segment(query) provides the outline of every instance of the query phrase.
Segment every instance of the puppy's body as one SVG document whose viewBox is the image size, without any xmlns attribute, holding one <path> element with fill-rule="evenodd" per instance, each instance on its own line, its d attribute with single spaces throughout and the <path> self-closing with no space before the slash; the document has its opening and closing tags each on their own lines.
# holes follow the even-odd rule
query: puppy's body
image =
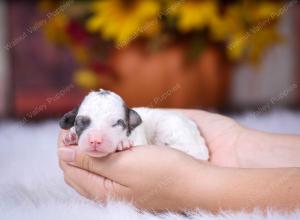
<svg viewBox="0 0 300 220">
<path fill-rule="evenodd" d="M 173 111 L 147 108 L 132 108 L 141 116 L 143 123 L 135 129 L 129 137 L 135 147 L 137 145 L 153 144 L 151 145 L 166 146 L 171 147 L 177 149 L 197 158 L 197 159 L 208 160 L 208 151 L 204 139 L 200 135 L 198 130 L 196 124 L 181 114 Z"/>
<path fill-rule="evenodd" d="M 132 146 L 149 145 L 153 145 L 166 146 L 174 148 L 184 152 L 198 159 L 208 160 L 208 150 L 202 137 L 199 132 L 195 123 L 183 115 L 174 111 L 146 108 L 128 108 L 120 96 L 110 91 L 101 90 L 98 92 L 92 92 L 87 95 L 79 107 L 64 115 L 60 122 L 60 126 L 65 129 L 70 129 L 65 139 L 65 144 L 73 144 L 78 143 L 80 149 L 89 153 L 90 155 L 100 157 L 119 150 L 123 150 Z"/>
</svg>

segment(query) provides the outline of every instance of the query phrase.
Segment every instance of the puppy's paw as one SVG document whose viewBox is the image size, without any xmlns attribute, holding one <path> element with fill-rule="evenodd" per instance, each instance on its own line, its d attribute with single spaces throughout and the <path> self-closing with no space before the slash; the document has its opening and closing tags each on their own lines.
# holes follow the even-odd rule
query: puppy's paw
<svg viewBox="0 0 300 220">
<path fill-rule="evenodd" d="M 119 151 L 121 151 L 126 150 L 132 147 L 133 145 L 133 143 L 129 140 L 127 139 L 122 141 L 118 144 L 117 149 Z"/>
<path fill-rule="evenodd" d="M 75 129 L 71 128 L 65 136 L 63 140 L 63 142 L 66 146 L 75 145 L 77 144 L 78 139 L 77 135 L 75 131 Z"/>
</svg>

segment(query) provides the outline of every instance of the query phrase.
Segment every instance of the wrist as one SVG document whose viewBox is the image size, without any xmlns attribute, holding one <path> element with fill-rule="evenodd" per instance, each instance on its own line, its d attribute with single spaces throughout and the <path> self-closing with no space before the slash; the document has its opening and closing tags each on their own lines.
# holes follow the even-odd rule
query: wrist
<svg viewBox="0 0 300 220">
<path fill-rule="evenodd" d="M 300 167 L 300 147 L 299 149 L 300 138 L 299 136 L 287 135 L 274 134 L 253 129 L 249 129 L 245 128 L 244 132 L 242 134 L 239 139 L 240 140 L 236 148 L 236 155 L 238 162 L 239 166 L 243 168 L 264 168 L 287 167 Z"/>
<path fill-rule="evenodd" d="M 257 133 L 253 130 L 245 127 L 241 127 L 241 130 L 240 135 L 237 142 L 236 141 L 235 151 L 238 167 L 243 168 L 248 168 L 255 167 L 255 164 L 254 155 L 257 155 L 257 152 L 259 152 L 259 147 L 257 144 Z"/>
<path fill-rule="evenodd" d="M 186 179 L 187 188 L 185 195 L 186 195 L 184 203 L 185 210 L 189 210 L 202 209 L 213 211 L 217 211 L 219 200 L 219 195 L 223 190 L 223 183 L 225 178 L 226 172 L 223 171 L 227 168 L 218 167 L 207 163 L 200 162 L 194 167 L 195 171 L 187 173 L 188 177 Z"/>
<path fill-rule="evenodd" d="M 265 167 L 267 159 L 271 154 L 272 143 L 268 141 L 268 134 L 264 132 L 258 131 L 254 129 L 247 128 L 243 128 L 243 131 L 239 139 L 240 140 L 236 149 L 237 161 L 239 165 L 240 168 L 261 168 Z"/>
</svg>

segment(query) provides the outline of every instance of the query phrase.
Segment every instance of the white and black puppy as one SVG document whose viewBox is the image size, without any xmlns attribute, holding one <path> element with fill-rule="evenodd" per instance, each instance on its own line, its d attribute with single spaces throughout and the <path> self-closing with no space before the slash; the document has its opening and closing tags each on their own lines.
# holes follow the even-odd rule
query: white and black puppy
<svg viewBox="0 0 300 220">
<path fill-rule="evenodd" d="M 102 157 L 114 152 L 124 150 L 132 146 L 149 145 L 168 146 L 184 152 L 198 159 L 208 160 L 209 156 L 208 149 L 195 123 L 183 115 L 174 111 L 146 108 L 128 108 L 121 97 L 110 91 L 100 89 L 100 91 L 95 91 L 91 92 L 85 97 L 80 106 L 65 114 L 60 121 L 60 127 L 69 130 L 64 139 L 65 145 L 78 144 L 82 151 L 88 152 L 89 156 Z"/>
</svg>

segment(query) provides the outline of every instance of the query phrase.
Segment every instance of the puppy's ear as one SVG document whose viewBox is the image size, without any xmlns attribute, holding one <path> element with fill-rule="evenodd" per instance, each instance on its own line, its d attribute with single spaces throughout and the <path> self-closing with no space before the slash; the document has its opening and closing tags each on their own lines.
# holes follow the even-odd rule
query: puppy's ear
<svg viewBox="0 0 300 220">
<path fill-rule="evenodd" d="M 64 116 L 60 119 L 59 124 L 62 129 L 69 129 L 74 126 L 76 116 L 77 116 L 78 111 L 78 107 L 75 108 L 69 112 L 63 115 Z"/>
<path fill-rule="evenodd" d="M 143 122 L 142 121 L 142 120 L 139 114 L 135 111 L 133 109 L 127 108 L 127 117 L 128 123 L 127 121 L 128 125 L 128 132 L 130 135 L 130 132 L 134 129 Z"/>
</svg>

